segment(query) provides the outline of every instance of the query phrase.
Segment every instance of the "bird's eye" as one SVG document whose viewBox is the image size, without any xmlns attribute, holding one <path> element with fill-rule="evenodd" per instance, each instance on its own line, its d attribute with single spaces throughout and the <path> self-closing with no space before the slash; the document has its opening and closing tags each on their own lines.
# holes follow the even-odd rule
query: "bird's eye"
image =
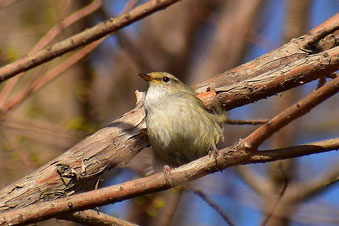
<svg viewBox="0 0 339 226">
<path fill-rule="evenodd" d="M 167 77 L 163 77 L 163 79 L 162 80 L 167 83 L 168 82 L 171 80 Z"/>
</svg>

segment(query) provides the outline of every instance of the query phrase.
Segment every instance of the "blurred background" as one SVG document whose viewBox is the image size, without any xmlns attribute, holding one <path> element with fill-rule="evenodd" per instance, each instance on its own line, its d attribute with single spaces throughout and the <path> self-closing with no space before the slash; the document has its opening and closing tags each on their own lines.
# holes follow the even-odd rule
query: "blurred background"
<svg viewBox="0 0 339 226">
<path fill-rule="evenodd" d="M 339 0 L 185 0 L 156 13 L 108 37 L 96 48 L 74 51 L 16 77 L 0 86 L 0 186 L 4 187 L 58 156 L 82 139 L 134 107 L 136 100 L 134 90 L 145 91 L 146 84 L 136 75 L 140 72 L 163 71 L 172 73 L 188 84 L 194 85 L 229 69 L 260 56 L 305 33 L 339 11 Z M 339 225 L 339 184 L 328 184 L 333 175 L 339 175 L 339 152 L 329 152 L 276 163 L 228 168 L 221 172 L 210 175 L 196 181 L 182 191 L 176 189 L 156 194 L 145 196 L 100 208 L 105 213 L 142 225 L 227 225 L 226 221 L 211 205 L 217 205 L 235 225 Z M 0 67 L 37 50 L 71 36 L 147 1 L 127 0 L 0 0 Z M 337 137 L 339 133 L 339 96 L 334 96 L 302 118 L 294 122 L 266 142 L 261 149 L 277 148 Z M 269 119 L 317 88 L 318 80 L 266 100 L 260 101 L 228 112 L 229 119 Z M 143 150 L 127 167 L 109 171 L 100 186 L 106 186 L 130 180 L 142 176 L 149 163 L 150 150 Z M 220 146 L 225 147 L 246 136 L 258 126 L 225 125 L 225 142 Z M 284 198 L 291 187 L 298 191 L 293 200 Z M 51 220 L 52 225 L 76 225 L 70 222 Z"/>
</svg>

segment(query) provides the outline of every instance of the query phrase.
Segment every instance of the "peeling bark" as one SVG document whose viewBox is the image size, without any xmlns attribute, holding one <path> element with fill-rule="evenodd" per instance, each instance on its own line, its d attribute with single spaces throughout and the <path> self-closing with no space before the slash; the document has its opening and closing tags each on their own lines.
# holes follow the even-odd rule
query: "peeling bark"
<svg viewBox="0 0 339 226">
<path fill-rule="evenodd" d="M 144 121 L 145 115 L 142 103 L 142 97 L 137 93 L 138 102 L 136 107 L 108 125 L 82 141 L 57 158 L 48 163 L 29 175 L 4 188 L 0 193 L 0 212 L 25 207 L 32 204 L 67 196 L 92 189 L 101 174 L 119 164 L 125 164 L 141 150 L 148 145 Z M 338 32 L 339 23 L 319 25 L 326 29 L 311 33 L 294 40 L 278 49 L 216 77 L 198 85 L 197 94 L 204 102 L 208 106 L 221 103 L 227 110 L 259 100 L 300 85 L 339 70 L 339 49 L 338 44 L 339 36 Z M 319 43 L 327 48 L 319 49 Z M 317 37 L 325 37 L 318 40 Z"/>
</svg>

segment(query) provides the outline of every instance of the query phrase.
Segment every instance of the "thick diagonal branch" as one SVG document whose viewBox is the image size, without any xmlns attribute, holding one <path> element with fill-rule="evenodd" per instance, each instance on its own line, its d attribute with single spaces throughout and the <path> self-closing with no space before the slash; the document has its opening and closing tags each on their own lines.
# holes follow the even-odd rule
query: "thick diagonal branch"
<svg viewBox="0 0 339 226">
<path fill-rule="evenodd" d="M 172 181 L 171 185 L 161 172 L 148 177 L 138 179 L 120 184 L 70 196 L 52 201 L 35 204 L 21 209 L 10 211 L 6 213 L 0 214 L 0 224 L 25 224 L 38 221 L 45 220 L 58 215 L 103 205 L 110 204 L 138 196 L 168 189 L 175 185 L 182 184 L 231 166 L 243 164 L 263 163 L 268 162 L 324 152 L 331 150 L 339 149 L 339 138 L 328 141 L 311 143 L 294 147 L 256 152 L 255 153 L 244 150 L 241 145 L 235 145 L 232 147 L 223 149 L 218 152 L 217 161 L 213 158 L 206 156 L 190 163 L 171 170 L 171 177 Z"/>
<path fill-rule="evenodd" d="M 0 212 L 24 207 L 37 203 L 55 199 L 91 189 L 89 185 L 94 184 L 101 173 L 119 164 L 126 163 L 143 148 L 148 145 L 145 133 L 145 127 L 143 120 L 145 116 L 141 101 L 137 107 L 76 145 L 60 156 L 24 178 L 3 189 L 0 193 Z M 332 45 L 323 45 L 327 47 L 320 52 L 312 54 L 306 53 L 299 48 L 298 44 L 303 45 L 302 40 L 315 34 L 308 34 L 298 39 L 293 41 L 274 51 L 225 73 L 198 86 L 199 95 L 207 105 L 216 104 L 219 97 L 222 104 L 228 109 L 248 103 L 259 99 L 268 97 L 281 91 L 287 90 L 295 86 L 300 85 L 320 77 L 325 73 L 333 72 L 339 69 L 339 48 Z M 338 32 L 329 34 L 338 40 Z M 283 155 L 283 158 L 293 157 Z M 237 155 L 233 156 L 237 160 Z"/>
</svg>

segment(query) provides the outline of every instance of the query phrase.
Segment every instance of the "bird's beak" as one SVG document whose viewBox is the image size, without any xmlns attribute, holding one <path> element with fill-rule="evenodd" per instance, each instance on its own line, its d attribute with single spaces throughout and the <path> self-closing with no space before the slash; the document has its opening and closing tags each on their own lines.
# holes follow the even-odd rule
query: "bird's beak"
<svg viewBox="0 0 339 226">
<path fill-rule="evenodd" d="M 152 77 L 150 75 L 142 73 L 137 74 L 146 81 L 148 81 L 146 82 L 152 81 Z"/>
</svg>

